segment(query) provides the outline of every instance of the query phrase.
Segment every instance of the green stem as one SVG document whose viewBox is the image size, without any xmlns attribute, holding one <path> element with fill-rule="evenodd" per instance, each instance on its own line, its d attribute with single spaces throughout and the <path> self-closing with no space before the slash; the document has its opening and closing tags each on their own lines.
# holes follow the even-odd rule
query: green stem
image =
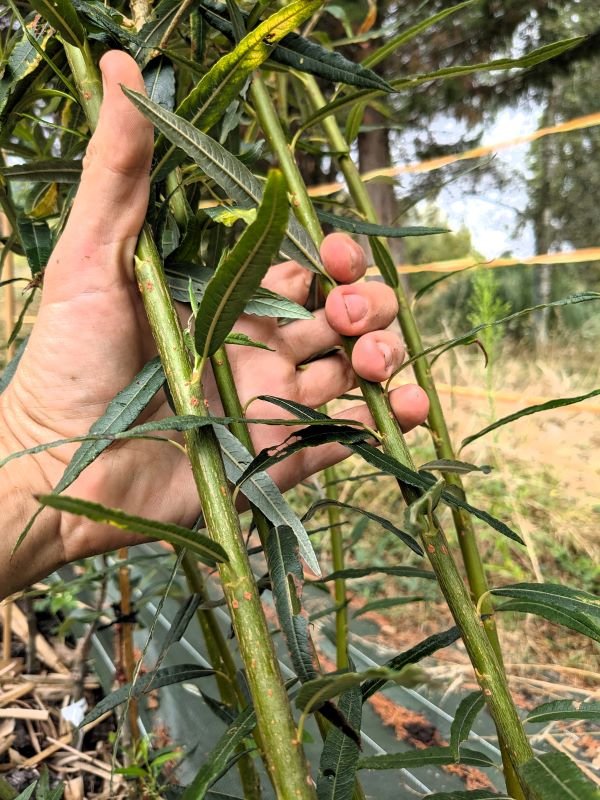
<svg viewBox="0 0 600 800">
<path fill-rule="evenodd" d="M 348 649 L 348 611 L 346 603 L 346 580 L 341 578 L 334 581 L 334 594 L 336 605 L 336 640 L 337 666 L 338 670 L 349 668 Z M 335 572 L 343 570 L 345 566 L 344 559 L 343 540 L 340 509 L 334 505 L 328 505 L 328 512 L 333 568 Z M 334 468 L 330 467 L 324 471 L 324 478 L 326 485 L 326 497 L 331 500 L 337 500 L 336 480 L 337 476 Z"/>
<path fill-rule="evenodd" d="M 450 609 L 459 627 L 478 679 L 486 696 L 491 714 L 504 739 L 511 763 L 517 767 L 533 755 L 522 727 L 507 685 L 505 676 L 496 658 L 473 603 L 462 581 L 441 529 L 435 527 L 435 543 L 427 541 L 426 550 Z M 296 213 L 313 236 L 314 210 L 282 129 L 275 108 L 260 78 L 254 83 L 253 98 L 257 115 L 264 132 L 279 160 L 293 195 Z M 381 387 L 363 380 L 358 380 L 364 397 L 381 434 L 383 449 L 405 465 L 414 469 L 414 465 L 401 431 Z M 352 165 L 348 148 L 334 119 L 330 117 L 323 124 L 334 123 L 340 138 L 331 141 L 332 148 L 340 153 L 340 167 L 356 180 L 348 165 Z M 305 83 L 310 99 L 320 108 L 325 102 L 313 78 L 307 77 Z M 332 287 L 331 280 L 322 280 L 323 293 L 328 294 Z M 345 343 L 346 352 L 351 353 L 354 341 L 346 338 Z M 415 499 L 414 492 L 404 491 L 408 503 Z M 329 137 L 335 132 L 331 124 L 325 128 Z M 317 219 L 318 233 L 314 240 L 320 241 L 322 237 Z M 361 191 L 368 197 L 361 182 Z"/>
<path fill-rule="evenodd" d="M 259 731 L 264 742 L 269 773 L 279 797 L 311 800 L 315 797 L 302 747 L 298 739 L 289 699 L 282 680 L 257 588 L 245 548 L 239 521 L 225 474 L 219 446 L 213 431 L 209 427 L 185 433 L 186 447 L 201 501 L 209 535 L 225 549 L 229 560 L 218 568 L 242 658 L 245 664 Z M 142 299 L 178 415 L 208 415 L 200 382 L 192 371 L 181 327 L 167 287 L 161 261 L 149 228 L 145 226 L 138 242 L 135 271 Z M 83 99 L 91 128 L 96 126 L 101 98 L 98 74 L 88 49 L 80 51 L 67 45 L 67 53 L 78 87 L 99 93 Z"/>
</svg>

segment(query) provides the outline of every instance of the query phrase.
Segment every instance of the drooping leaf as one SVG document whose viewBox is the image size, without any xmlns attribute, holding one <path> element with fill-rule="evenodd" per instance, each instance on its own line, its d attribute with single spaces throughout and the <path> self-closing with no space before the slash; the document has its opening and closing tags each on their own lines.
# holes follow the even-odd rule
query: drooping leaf
<svg viewBox="0 0 600 800">
<path fill-rule="evenodd" d="M 525 722 L 534 724 L 565 720 L 600 720 L 600 702 L 583 702 L 571 700 L 560 700 L 543 703 L 528 713 Z"/>
<path fill-rule="evenodd" d="M 151 17 L 141 28 L 136 38 L 136 42 L 131 48 L 132 55 L 141 66 L 145 66 L 152 53 L 160 44 L 171 25 L 177 22 L 183 24 L 191 12 L 193 3 L 182 7 L 181 0 L 161 0 L 154 9 Z"/>
<path fill-rule="evenodd" d="M 449 646 L 457 641 L 460 637 L 460 631 L 456 626 L 446 631 L 440 633 L 434 634 L 408 650 L 390 659 L 384 666 L 395 671 L 400 671 L 410 664 L 417 663 L 424 658 L 431 655 L 439 650 Z M 385 686 L 386 680 L 375 679 L 365 683 L 362 687 L 363 702 Z"/>
<path fill-rule="evenodd" d="M 438 460 L 427 462 L 418 469 L 428 471 L 438 471 L 455 474 L 468 474 L 472 472 L 481 472 L 488 475 L 492 470 L 491 466 L 485 465 L 479 466 L 466 462 L 450 459 L 438 459 Z"/>
<path fill-rule="evenodd" d="M 243 311 L 246 304 L 256 291 L 279 249 L 286 227 L 289 214 L 285 179 L 279 171 L 271 170 L 261 204 L 258 210 L 255 222 L 248 226 L 235 246 L 227 255 L 206 287 L 196 320 L 195 331 L 195 345 L 197 353 L 203 358 L 209 357 L 222 345 L 227 335 Z"/>
<path fill-rule="evenodd" d="M 232 345 L 250 347 L 274 352 L 274 348 L 270 347 L 264 343 L 255 340 L 243 333 L 232 331 L 226 337 L 224 341 L 224 345 Z"/>
<path fill-rule="evenodd" d="M 600 388 L 576 397 L 555 399 L 544 403 L 527 407 L 500 419 L 476 433 L 465 438 L 461 443 L 460 449 L 489 433 L 505 425 L 529 415 L 582 402 L 590 398 L 600 395 Z M 581 410 L 585 411 L 585 407 Z"/>
<path fill-rule="evenodd" d="M 67 43 L 77 47 L 82 47 L 86 39 L 86 34 L 84 29 L 70 0 L 31 0 L 30 5 L 44 17 Z"/>
<path fill-rule="evenodd" d="M 187 682 L 214 675 L 214 669 L 201 668 L 193 664 L 184 664 L 175 666 L 164 667 L 155 672 L 140 676 L 134 684 L 129 683 L 122 686 L 102 699 L 84 718 L 80 727 L 84 727 L 97 719 L 104 714 L 131 698 L 138 698 L 150 689 L 156 689 L 166 686 Z"/>
<path fill-rule="evenodd" d="M 236 750 L 246 737 L 250 735 L 256 724 L 256 716 L 253 708 L 249 707 L 242 711 L 219 740 L 209 755 L 206 761 L 193 780 L 182 795 L 181 800 L 203 800 L 206 796 L 208 790 L 226 770 L 231 759 Z"/>
<path fill-rule="evenodd" d="M 443 766 L 455 763 L 486 768 L 494 766 L 494 762 L 486 755 L 477 751 L 466 748 L 461 748 L 460 760 L 455 759 L 451 747 L 432 746 L 425 749 L 392 754 L 380 755 L 364 757 L 359 760 L 358 769 L 370 769 L 377 770 L 400 769 L 434 766 Z"/>
<path fill-rule="evenodd" d="M 588 780 L 575 764 L 567 755 L 557 752 L 550 752 L 535 757 L 519 768 L 519 773 L 537 800 L 590 800 L 600 800 L 600 789 Z"/>
<path fill-rule="evenodd" d="M 449 229 L 441 228 L 416 226 L 402 227 L 394 227 L 381 225 L 358 219 L 326 212 L 319 210 L 317 214 L 320 220 L 324 223 L 332 225 L 335 229 L 342 230 L 357 235 L 364 235 L 376 237 L 397 238 L 402 238 L 418 236 L 424 236 L 447 233 Z"/>
<path fill-rule="evenodd" d="M 295 699 L 296 706 L 302 711 L 313 712 L 317 711 L 326 701 L 357 687 L 369 680 L 383 680 L 384 682 L 393 681 L 401 683 L 403 678 L 402 672 L 383 667 L 374 667 L 361 672 L 344 672 L 332 673 L 306 682 L 300 689 Z"/>
<path fill-rule="evenodd" d="M 261 511 L 274 526 L 288 526 L 293 532 L 298 542 L 301 555 L 313 573 L 320 576 L 321 572 L 315 552 L 302 522 L 287 502 L 270 476 L 264 472 L 259 472 L 245 482 L 242 490 L 247 499 Z M 244 446 L 226 427 L 219 425 L 214 428 L 224 459 L 227 477 L 233 484 L 237 483 L 244 470 L 252 461 L 252 456 Z"/>
<path fill-rule="evenodd" d="M 369 612 L 377 610 L 392 608 L 426 600 L 423 596 L 410 596 L 406 597 L 388 597 L 367 603 L 355 612 L 354 611 L 353 618 L 355 619 Z"/>
<path fill-rule="evenodd" d="M 290 654 L 293 667 L 299 679 L 304 682 L 314 679 L 316 675 L 309 638 L 308 615 L 302 609 L 301 600 L 304 577 L 298 554 L 296 537 L 290 528 L 283 526 L 271 530 L 267 540 L 265 553 L 271 579 L 271 587 L 278 618 Z"/>
<path fill-rule="evenodd" d="M 491 593 L 497 596 L 506 597 L 544 603 L 561 610 L 570 610 L 593 617 L 600 618 L 600 597 L 591 594 L 581 590 L 562 585 L 543 583 L 521 583 L 491 589 Z"/>
<path fill-rule="evenodd" d="M 375 263 L 386 284 L 394 288 L 399 287 L 399 278 L 397 270 L 389 250 L 381 240 L 374 236 L 370 236 L 369 242 Z"/>
<path fill-rule="evenodd" d="M 270 60 L 330 81 L 343 83 L 363 88 L 379 89 L 389 91 L 389 86 L 386 81 L 371 70 L 346 58 L 339 53 L 328 49 L 297 34 L 291 32 L 279 42 L 270 55 Z M 199 10 L 208 23 L 233 41 L 234 39 L 232 25 L 224 5 L 214 0 L 202 0 Z M 247 15 L 243 14 L 245 21 L 247 21 Z"/>
<path fill-rule="evenodd" d="M 333 727 L 328 732 L 320 759 L 319 774 L 317 785 L 317 794 L 318 800 L 351 800 L 353 794 L 356 769 L 360 752 L 358 745 L 350 738 L 337 728 Z M 360 731 L 362 715 L 362 701 L 360 690 L 356 687 L 342 694 L 338 706 L 340 711 L 356 731 Z"/>
<path fill-rule="evenodd" d="M 124 19 L 123 15 L 101 0 L 72 0 L 72 4 L 78 13 L 92 25 L 87 24 L 89 38 L 98 38 L 102 41 L 107 40 L 129 48 L 140 43 L 138 35 L 123 25 Z M 94 29 L 100 30 L 101 34 L 93 33 Z"/>
<path fill-rule="evenodd" d="M 563 626 L 582 634 L 600 643 L 600 625 L 589 616 L 566 608 L 562 608 L 544 602 L 527 599 L 528 600 L 511 600 L 497 607 L 496 610 L 504 612 L 515 611 L 534 614 L 547 620 L 552 623 Z"/>
<path fill-rule="evenodd" d="M 175 73 L 172 65 L 165 57 L 160 57 L 148 65 L 143 74 L 147 95 L 151 100 L 167 110 L 172 111 L 174 107 L 175 103 L 176 86 L 175 81 Z"/>
<path fill-rule="evenodd" d="M 49 182 L 75 184 L 80 181 L 82 165 L 80 161 L 73 161 L 57 158 L 43 159 L 0 168 L 0 175 L 9 181 L 40 182 Z"/>
<path fill-rule="evenodd" d="M 367 510 L 345 503 L 336 500 L 328 499 L 322 499 L 313 504 L 304 515 L 303 520 L 305 522 L 312 518 L 316 512 L 322 508 L 333 505 L 333 506 L 356 512 L 379 524 L 386 530 L 390 531 L 402 541 L 419 556 L 424 556 L 424 551 L 416 540 L 409 534 L 400 529 L 390 521 L 382 517 Z"/>
<path fill-rule="evenodd" d="M 12 359 L 4 368 L 0 377 L 0 394 L 6 389 L 13 377 L 26 347 L 29 337 L 27 335 L 19 345 Z"/>
<path fill-rule="evenodd" d="M 374 565 L 357 568 L 349 568 L 335 571 L 319 579 L 316 583 L 325 583 L 340 579 L 348 580 L 361 578 L 379 574 L 390 575 L 399 577 L 422 578 L 431 580 L 435 580 L 435 575 L 433 572 L 414 567 L 389 567 Z"/>
<path fill-rule="evenodd" d="M 173 644 L 181 640 L 203 599 L 201 595 L 197 594 L 192 594 L 180 605 L 165 638 L 160 656 L 157 660 L 161 661 L 163 656 Z"/>
<path fill-rule="evenodd" d="M 478 690 L 465 697 L 460 703 L 455 713 L 451 728 L 451 736 L 450 747 L 456 759 L 459 758 L 461 743 L 467 740 L 476 717 L 485 705 L 485 699 L 482 691 Z"/>
<path fill-rule="evenodd" d="M 134 103 L 172 143 L 179 147 L 198 164 L 205 174 L 217 183 L 229 195 L 232 200 L 242 205 L 257 206 L 262 196 L 263 188 L 261 184 L 244 164 L 213 139 L 206 135 L 184 120 L 152 103 L 145 96 L 124 88 L 123 90 Z M 284 258 L 297 261 L 307 268 L 318 272 L 322 270 L 319 253 L 304 228 L 291 215 L 281 253 Z"/>
<path fill-rule="evenodd" d="M 164 523 L 128 514 L 118 509 L 108 508 L 99 504 L 63 495 L 38 495 L 38 502 L 61 511 L 85 517 L 93 521 L 108 524 L 118 528 L 168 542 L 174 546 L 186 548 L 194 552 L 200 561 L 213 567 L 218 563 L 228 561 L 227 553 L 220 545 L 201 533 L 170 523 Z"/>
<path fill-rule="evenodd" d="M 44 269 L 48 261 L 52 251 L 52 235 L 48 224 L 44 221 L 36 221 L 20 215 L 17 219 L 18 234 L 33 277 Z"/>
<path fill-rule="evenodd" d="M 401 464 L 398 460 L 363 442 L 344 441 L 347 446 L 362 457 L 379 471 L 392 475 L 407 484 L 421 490 L 426 490 L 436 483 L 435 478 L 425 473 L 418 473 Z M 523 545 L 524 543 L 520 536 L 507 525 L 487 512 L 473 506 L 448 489 L 442 492 L 442 498 L 449 506 L 461 508 L 480 519 L 507 537 Z M 297 419 L 312 420 L 321 420 L 328 419 L 326 415 L 307 406 L 277 397 L 265 395 L 259 398 L 292 412 Z"/>
</svg>

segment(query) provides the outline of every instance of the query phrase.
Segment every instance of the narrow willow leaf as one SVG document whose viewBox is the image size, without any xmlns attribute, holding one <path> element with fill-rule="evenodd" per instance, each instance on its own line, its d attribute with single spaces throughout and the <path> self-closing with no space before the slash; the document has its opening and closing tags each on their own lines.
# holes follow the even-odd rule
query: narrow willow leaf
<svg viewBox="0 0 600 800">
<path fill-rule="evenodd" d="M 402 672 L 393 670 L 386 667 L 374 667 L 361 672 L 348 672 L 332 673 L 307 682 L 300 689 L 295 699 L 296 705 L 300 710 L 312 713 L 319 709 L 323 703 L 351 689 L 359 687 L 365 682 L 374 679 L 402 683 L 403 676 Z"/>
<path fill-rule="evenodd" d="M 41 495 L 37 497 L 40 503 L 65 512 L 85 517 L 93 521 L 107 524 L 125 530 L 160 540 L 164 540 L 177 547 L 182 547 L 193 551 L 201 562 L 213 567 L 220 562 L 228 562 L 228 557 L 224 549 L 208 537 L 195 531 L 173 524 L 155 521 L 128 514 L 118 509 L 108 508 L 99 504 L 63 495 Z"/>
<path fill-rule="evenodd" d="M 38 781 L 36 781 L 29 786 L 23 791 L 14 798 L 14 800 L 29 800 L 32 796 L 38 785 Z"/>
<path fill-rule="evenodd" d="M 369 238 L 369 242 L 375 263 L 379 271 L 387 285 L 396 288 L 399 286 L 399 278 L 397 270 L 389 250 L 385 246 L 378 238 L 373 236 Z"/>
<path fill-rule="evenodd" d="M 417 663 L 424 658 L 429 656 L 441 649 L 449 646 L 460 639 L 460 631 L 456 626 L 446 631 L 432 635 L 412 648 L 390 659 L 384 666 L 397 671 L 403 670 L 407 665 Z M 385 686 L 386 681 L 377 679 L 368 681 L 362 686 L 363 702 Z"/>
<path fill-rule="evenodd" d="M 183 637 L 191 621 L 203 600 L 202 596 L 198 594 L 191 594 L 180 606 L 167 633 L 159 655 L 157 661 L 160 662 L 169 648 Z"/>
<path fill-rule="evenodd" d="M 325 583 L 341 579 L 348 580 L 361 578 L 380 574 L 400 577 L 419 578 L 435 580 L 435 575 L 433 572 L 414 567 L 389 567 L 374 565 L 357 568 L 349 568 L 335 571 L 314 582 L 319 583 Z"/>
<path fill-rule="evenodd" d="M 397 460 L 366 443 L 346 441 L 347 446 L 362 457 L 379 471 L 392 475 L 405 483 L 421 490 L 426 490 L 436 483 L 435 478 L 425 473 L 418 473 L 404 466 Z M 504 523 L 485 511 L 471 505 L 450 490 L 446 490 L 441 493 L 443 501 L 452 507 L 461 508 L 480 519 L 504 535 L 520 544 L 525 544 L 519 535 Z M 307 406 L 273 396 L 265 395 L 259 398 L 292 412 L 297 419 L 312 420 L 327 420 L 327 416 Z"/>
<path fill-rule="evenodd" d="M 275 527 L 288 526 L 293 532 L 297 540 L 302 557 L 314 574 L 320 576 L 321 572 L 315 552 L 302 522 L 287 502 L 270 476 L 262 471 L 246 481 L 242 490 L 247 499 L 260 510 Z M 242 443 L 224 426 L 216 425 L 214 429 L 223 455 L 227 477 L 233 484 L 237 483 L 244 470 L 253 461 L 252 456 Z"/>
<path fill-rule="evenodd" d="M 488 790 L 474 790 L 472 791 L 459 791 L 447 793 L 445 792 L 441 793 L 429 794 L 425 797 L 425 800 L 513 800 L 507 795 L 502 795 L 494 793 Z"/>
<path fill-rule="evenodd" d="M 545 703 L 537 707 L 528 713 L 525 722 L 537 724 L 563 720 L 600 720 L 600 702 L 583 702 L 571 700 L 559 700 Z"/>
<path fill-rule="evenodd" d="M 579 403 L 593 397 L 600 395 L 600 389 L 596 389 L 586 394 L 570 398 L 562 398 L 553 400 L 540 404 L 530 406 L 498 420 L 476 433 L 464 439 L 461 444 L 460 449 L 489 433 L 505 425 L 515 421 L 523 417 L 537 413 L 574 404 Z M 585 411 L 584 407 L 581 411 Z"/>
<path fill-rule="evenodd" d="M 600 643 L 600 626 L 592 618 L 585 614 L 578 613 L 572 610 L 557 607 L 544 602 L 528 600 L 511 600 L 497 607 L 497 611 L 515 611 L 537 615 L 555 624 L 561 625 L 582 634 Z"/>
<path fill-rule="evenodd" d="M 244 164 L 218 143 L 186 121 L 154 104 L 144 96 L 125 88 L 124 92 L 132 101 L 174 145 L 180 148 L 198 164 L 205 174 L 217 183 L 229 195 L 232 200 L 242 205 L 257 206 L 262 196 L 263 188 L 260 182 Z M 322 271 L 319 253 L 307 233 L 294 217 L 290 217 L 287 233 L 281 249 L 284 258 L 297 261 L 307 268 L 318 272 Z"/>
<path fill-rule="evenodd" d="M 245 334 L 233 331 L 227 335 L 224 341 L 224 345 L 233 345 L 251 347 L 274 352 L 274 349 L 263 343 L 253 339 Z"/>
<path fill-rule="evenodd" d="M 535 757 L 520 767 L 518 771 L 536 800 L 590 800 L 600 800 L 600 789 L 588 780 L 571 759 L 563 753 L 553 752 Z"/>
<path fill-rule="evenodd" d="M 242 486 L 244 482 L 258 472 L 265 470 L 307 447 L 314 447 L 328 443 L 337 442 L 350 446 L 351 443 L 365 439 L 368 435 L 364 430 L 344 425 L 324 425 L 315 428 L 311 426 L 296 431 L 282 443 L 278 446 L 264 449 L 256 456 L 238 480 L 237 485 Z"/>
<path fill-rule="evenodd" d="M 160 57 L 154 61 L 145 69 L 143 74 L 147 95 L 151 100 L 167 110 L 172 111 L 175 104 L 176 87 L 175 82 L 175 73 L 172 65 L 165 57 Z"/>
<path fill-rule="evenodd" d="M 141 28 L 137 37 L 137 43 L 131 49 L 132 55 L 140 65 L 144 66 L 154 50 L 159 46 L 164 36 L 177 17 L 180 24 L 184 24 L 193 7 L 192 3 L 182 7 L 181 0 L 162 0 L 155 8 L 151 17 Z"/>
<path fill-rule="evenodd" d="M 82 47 L 86 40 L 86 34 L 84 29 L 70 0 L 31 0 L 30 5 L 43 16 L 63 39 L 67 43 L 77 47 Z"/>
<path fill-rule="evenodd" d="M 303 520 L 305 522 L 312 518 L 317 511 L 324 507 L 333 506 L 356 512 L 379 524 L 386 530 L 390 531 L 402 541 L 419 556 L 424 556 L 424 551 L 416 540 L 409 534 L 400 529 L 390 521 L 378 515 L 364 509 L 345 503 L 336 500 L 326 499 L 322 499 L 313 504 L 304 515 Z"/>
<path fill-rule="evenodd" d="M 424 236 L 447 233 L 448 229 L 444 228 L 424 227 L 417 226 L 401 227 L 393 227 L 381 225 L 358 219 L 340 215 L 337 215 L 322 211 L 317 211 L 318 218 L 324 223 L 332 225 L 335 229 L 346 231 L 356 235 L 364 235 L 377 237 L 396 238 L 403 238 L 417 236 Z"/>
<path fill-rule="evenodd" d="M 419 469 L 429 471 L 438 471 L 456 474 L 468 474 L 472 472 L 481 472 L 485 474 L 490 474 L 493 468 L 488 465 L 479 466 L 466 462 L 449 459 L 439 459 L 422 465 Z"/>
<path fill-rule="evenodd" d="M 365 88 L 380 89 L 384 91 L 390 91 L 390 85 L 374 71 L 352 61 L 337 53 L 294 33 L 290 33 L 276 46 L 270 56 L 270 60 L 330 81 Z M 209 24 L 234 41 L 233 29 L 225 5 L 214 0 L 202 0 L 199 10 Z M 247 15 L 243 14 L 245 21 L 247 21 Z"/>
<path fill-rule="evenodd" d="M 17 227 L 20 241 L 30 268 L 32 276 L 34 276 L 41 272 L 47 264 L 52 251 L 52 235 L 48 224 L 44 221 L 38 221 L 30 219 L 24 216 L 17 216 Z"/>
<path fill-rule="evenodd" d="M 271 588 L 280 625 L 290 654 L 293 667 L 299 679 L 304 682 L 314 679 L 317 673 L 314 666 L 309 639 L 308 616 L 302 609 L 301 599 L 304 576 L 298 554 L 296 537 L 290 528 L 283 526 L 271 530 L 266 545 L 265 553 L 271 579 Z"/>
<path fill-rule="evenodd" d="M 26 347 L 29 337 L 28 335 L 19 345 L 14 356 L 3 370 L 0 376 L 0 394 L 6 389 L 13 377 Z"/>
<path fill-rule="evenodd" d="M 486 755 L 477 751 L 465 748 L 461 750 L 460 761 L 455 760 L 451 747 L 429 747 L 425 749 L 392 754 L 364 757 L 359 760 L 358 769 L 383 770 L 413 768 L 435 766 L 443 766 L 457 763 L 485 768 L 495 766 L 493 761 Z"/>
<path fill-rule="evenodd" d="M 463 699 L 460 703 L 455 713 L 451 728 L 451 736 L 450 747 L 455 758 L 459 759 L 461 743 L 467 740 L 476 717 L 483 708 L 485 704 L 485 699 L 482 691 L 475 691 Z"/>
<path fill-rule="evenodd" d="M 204 359 L 212 355 L 221 345 L 243 311 L 247 302 L 257 290 L 279 249 L 286 227 L 289 213 L 285 178 L 278 170 L 272 170 L 269 174 L 262 201 L 257 213 L 256 220 L 248 226 L 237 243 L 219 266 L 206 288 L 199 309 L 195 327 L 195 345 L 197 353 Z"/>
<path fill-rule="evenodd" d="M 561 585 L 545 583 L 520 583 L 492 589 L 491 593 L 497 596 L 542 602 L 550 606 L 563 610 L 569 610 L 595 617 L 600 619 L 600 597 L 591 594 L 584 591 Z"/>
<path fill-rule="evenodd" d="M 207 795 L 208 790 L 227 769 L 229 763 L 238 746 L 242 744 L 243 740 L 251 734 L 256 724 L 256 716 L 253 707 L 248 707 L 241 713 L 225 732 L 209 755 L 206 761 L 197 774 L 193 781 L 183 794 L 180 800 L 203 800 Z"/>
<path fill-rule="evenodd" d="M 183 664 L 183 665 L 164 667 L 153 673 L 142 675 L 134 684 L 128 683 L 103 698 L 86 716 L 79 727 L 84 727 L 131 698 L 137 698 L 143 695 L 146 691 L 214 675 L 214 670 L 199 667 L 193 664 Z"/>
<path fill-rule="evenodd" d="M 331 728 L 327 734 L 320 760 L 317 794 L 318 800 L 351 800 L 353 794 L 356 769 L 360 753 L 359 746 L 342 732 L 336 728 Z M 362 697 L 359 689 L 355 687 L 341 696 L 338 708 L 355 730 L 360 732 L 362 717 Z"/>
<path fill-rule="evenodd" d="M 75 184 L 81 179 L 81 161 L 72 161 L 65 159 L 53 158 L 44 160 L 36 161 L 0 168 L 0 175 L 10 181 L 39 182 L 49 182 Z"/>
<path fill-rule="evenodd" d="M 77 12 L 91 22 L 94 27 L 98 28 L 110 37 L 109 39 L 123 46 L 130 47 L 139 43 L 139 36 L 123 26 L 124 18 L 117 10 L 111 8 L 101 0 L 72 0 L 73 5 Z M 90 38 L 94 38 L 90 33 Z"/>
<path fill-rule="evenodd" d="M 365 614 L 375 610 L 387 609 L 405 605 L 426 600 L 423 596 L 408 596 L 406 597 L 389 597 L 367 603 L 359 609 L 353 614 L 353 618 L 357 618 Z"/>
</svg>

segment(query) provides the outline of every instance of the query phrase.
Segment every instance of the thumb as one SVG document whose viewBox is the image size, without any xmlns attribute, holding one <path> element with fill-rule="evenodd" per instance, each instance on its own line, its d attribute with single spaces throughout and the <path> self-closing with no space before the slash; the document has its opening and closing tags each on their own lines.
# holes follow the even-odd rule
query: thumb
<svg viewBox="0 0 600 800">
<path fill-rule="evenodd" d="M 45 278 L 45 302 L 55 302 L 85 292 L 101 291 L 120 282 L 131 280 L 134 247 L 146 215 L 149 193 L 149 174 L 153 150 L 153 128 L 150 122 L 135 108 L 122 91 L 121 84 L 144 93 L 143 78 L 135 61 L 124 52 L 110 51 L 100 61 L 103 80 L 104 94 L 97 127 L 89 143 L 83 163 L 82 177 L 67 224 L 48 265 Z"/>
</svg>

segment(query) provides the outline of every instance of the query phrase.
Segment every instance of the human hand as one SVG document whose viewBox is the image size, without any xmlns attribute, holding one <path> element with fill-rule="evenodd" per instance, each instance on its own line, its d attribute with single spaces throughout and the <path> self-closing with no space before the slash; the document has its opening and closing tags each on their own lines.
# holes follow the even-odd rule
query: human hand
<svg viewBox="0 0 600 800">
<path fill-rule="evenodd" d="M 84 435 L 116 396 L 156 352 L 133 274 L 133 254 L 147 208 L 153 141 L 152 127 L 121 92 L 120 83 L 143 92 L 143 82 L 136 64 L 124 53 L 112 52 L 103 57 L 104 99 L 99 124 L 87 150 L 81 182 L 68 222 L 45 271 L 43 296 L 36 324 L 16 374 L 0 399 L 1 455 L 52 440 Z M 396 303 L 392 291 L 378 283 L 351 284 L 363 275 L 366 267 L 363 251 L 348 237 L 336 233 L 325 240 L 321 252 L 326 269 L 340 283 L 313 320 L 297 321 L 280 328 L 273 319 L 243 317 L 236 329 L 275 348 L 275 352 L 239 347 L 228 348 L 242 403 L 265 392 L 317 407 L 355 386 L 353 372 L 344 354 L 331 355 L 298 370 L 300 362 L 339 343 L 341 335 L 359 336 L 351 364 L 362 377 L 375 382 L 386 379 L 400 365 L 404 352 L 396 335 L 385 330 L 395 317 Z M 198 517 L 199 502 L 187 459 L 178 449 L 155 442 L 129 440 L 110 447 L 81 475 L 68 491 L 73 495 L 155 519 L 189 525 Z M 46 509 L 15 557 L 28 574 L 12 580 L 22 586 L 64 562 L 134 543 L 137 539 L 116 529 Z M 64 446 L 13 463 L 0 472 L 0 488 L 16 499 L 12 542 L 37 506 L 32 494 L 50 491 L 58 483 L 77 446 Z M 277 466 L 273 475 L 282 490 L 290 487 L 310 474 L 345 457 L 347 451 L 338 444 L 307 450 Z M 302 304 L 306 301 L 311 275 L 292 262 L 272 268 L 263 283 L 270 288 Z M 427 398 L 418 387 L 402 387 L 391 394 L 392 407 L 405 431 L 424 421 L 427 411 Z M 252 434 L 257 450 L 281 442 L 290 429 L 256 426 Z M 162 391 L 139 421 L 160 419 L 171 414 Z M 343 416 L 371 422 L 364 405 L 345 411 Z M 253 404 L 250 415 L 274 417 L 277 409 Z M 216 388 L 207 380 L 206 394 L 213 409 L 219 408 Z"/>
</svg>

